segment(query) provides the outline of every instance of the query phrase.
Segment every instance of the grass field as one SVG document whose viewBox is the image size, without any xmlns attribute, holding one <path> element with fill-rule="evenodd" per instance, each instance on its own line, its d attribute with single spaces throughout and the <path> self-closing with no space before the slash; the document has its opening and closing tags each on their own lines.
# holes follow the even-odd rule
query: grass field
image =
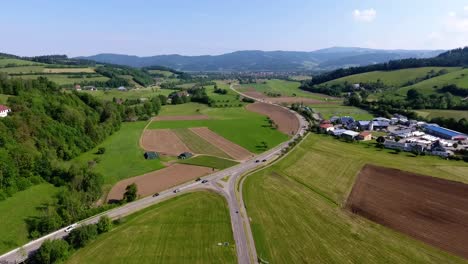
<svg viewBox="0 0 468 264">
<path fill-rule="evenodd" d="M 321 114 L 323 118 L 328 119 L 333 116 L 352 116 L 354 119 L 359 120 L 369 120 L 373 118 L 373 117 L 368 111 L 353 106 L 335 105 L 318 104 L 316 105 L 310 105 L 315 112 L 321 113 Z"/>
<path fill-rule="evenodd" d="M 11 95 L 0 94 L 0 104 L 6 104 L 6 103 L 8 99 Z"/>
<path fill-rule="evenodd" d="M 247 178 L 243 189 L 258 254 L 261 258 L 272 263 L 341 263 L 345 260 L 350 263 L 467 263 L 461 259 L 456 257 L 345 211 L 342 207 L 358 172 L 364 164 L 368 163 L 390 167 L 468 183 L 468 164 L 463 162 L 448 161 L 435 157 L 413 157 L 409 153 L 392 154 L 393 151 L 378 149 L 367 144 L 345 143 L 328 136 L 311 134 L 290 155 L 267 169 L 262 170 Z"/>
<path fill-rule="evenodd" d="M 221 170 L 227 168 L 231 167 L 238 164 L 238 162 L 231 160 L 221 158 L 212 156 L 205 155 L 201 155 L 189 159 L 183 160 L 179 160 L 178 162 L 180 163 L 192 165 L 196 165 L 200 166 L 209 167 Z"/>
<path fill-rule="evenodd" d="M 324 100 L 327 96 L 319 94 L 311 93 L 304 91 L 299 89 L 300 82 L 289 81 L 283 80 L 266 80 L 266 83 L 245 84 L 235 87 L 240 91 L 248 91 L 252 89 L 252 88 L 259 92 L 264 93 L 269 93 L 269 92 L 282 94 L 280 96 L 291 97 L 293 96 L 310 98 L 320 100 Z"/>
<path fill-rule="evenodd" d="M 113 89 L 104 91 L 103 90 L 93 91 L 81 91 L 87 93 L 88 93 L 98 98 L 109 101 L 113 100 L 113 98 L 122 99 L 124 100 L 129 99 L 151 98 L 161 94 L 166 96 L 173 91 L 168 90 L 160 89 L 156 87 L 147 87 L 149 88 L 132 89 L 125 92 L 119 91 L 117 89 Z"/>
<path fill-rule="evenodd" d="M 468 89 L 468 69 L 462 69 L 457 71 L 453 71 L 447 74 L 426 80 L 418 83 L 411 86 L 408 86 L 398 90 L 397 93 L 402 96 L 406 96 L 407 91 L 411 89 L 415 89 L 426 95 L 434 93 L 437 93 L 437 89 L 450 84 L 455 84 L 459 87 Z"/>
<path fill-rule="evenodd" d="M 0 68 L 0 72 L 5 72 L 9 74 L 13 73 L 16 74 L 25 73 L 23 74 L 34 73 L 42 73 L 44 69 L 44 66 L 38 65 L 34 66 L 30 65 L 31 66 L 24 66 L 12 67 Z M 0 61 L 1 63 L 1 59 Z"/>
<path fill-rule="evenodd" d="M 226 201 L 220 196 L 210 192 L 197 192 L 183 195 L 161 203 L 127 217 L 124 222 L 108 233 L 103 234 L 84 248 L 77 251 L 67 263 L 71 264 L 78 263 L 129 263 L 136 263 L 140 264 L 149 263 L 172 263 L 176 264 L 187 263 L 237 263 L 233 236 L 230 222 L 229 211 Z M 230 246 L 219 246 L 218 243 L 228 242 Z"/>
<path fill-rule="evenodd" d="M 163 166 L 160 160 L 145 160 L 143 156 L 144 152 L 139 145 L 139 140 L 142 132 L 147 123 L 145 122 L 124 122 L 122 125 L 120 130 L 107 138 L 104 142 L 92 150 L 81 155 L 73 161 L 85 164 L 89 161 L 99 157 L 100 162 L 95 165 L 94 170 L 104 176 L 105 184 L 112 184 L 122 179 L 140 175 L 151 171 L 163 168 Z M 96 155 L 97 149 L 100 147 L 105 147 L 106 151 L 104 155 Z"/>
<path fill-rule="evenodd" d="M 149 70 L 148 72 L 152 74 L 161 74 L 165 76 L 167 78 L 175 74 L 169 71 L 155 70 Z"/>
<path fill-rule="evenodd" d="M 446 69 L 450 72 L 460 70 L 460 68 L 456 67 L 450 67 L 446 68 L 442 67 L 424 67 L 420 68 L 405 69 L 392 71 L 378 71 L 370 72 L 348 76 L 340 78 L 324 83 L 329 85 L 342 83 L 347 82 L 351 84 L 358 83 L 364 83 L 375 82 L 378 80 L 380 80 L 387 85 L 396 87 L 400 87 L 409 81 L 412 81 L 418 78 L 424 77 L 429 71 L 433 70 L 437 72 L 442 69 Z"/>
<path fill-rule="evenodd" d="M 21 78 L 26 79 L 36 79 L 39 77 L 45 77 L 54 82 L 55 82 L 60 85 L 72 85 L 76 83 L 78 83 L 82 81 L 104 81 L 102 82 L 109 80 L 109 78 L 103 76 L 86 78 L 81 78 L 68 75 L 64 74 L 52 74 L 34 75 L 30 75 L 24 74 L 26 75 L 21 75 Z"/>
<path fill-rule="evenodd" d="M 205 140 L 187 128 L 179 128 L 173 130 L 176 135 L 181 139 L 188 148 L 196 153 L 200 153 L 224 158 L 232 158 L 220 149 Z"/>
<path fill-rule="evenodd" d="M 188 103 L 184 104 L 174 105 L 169 105 L 163 106 L 159 115 L 162 116 L 166 116 L 185 115 L 198 115 L 203 111 L 209 108 L 208 106 L 204 104 L 194 103 Z"/>
<path fill-rule="evenodd" d="M 4 67 L 10 64 L 14 64 L 18 66 L 36 65 L 41 65 L 42 63 L 35 62 L 24 60 L 8 58 L 0 57 L 0 67 Z"/>
<path fill-rule="evenodd" d="M 426 109 L 422 110 L 416 110 L 415 112 L 420 116 L 424 118 L 431 118 L 440 117 L 449 118 L 453 118 L 457 120 L 464 118 L 468 120 L 468 111 L 464 110 L 450 110 L 430 109 Z"/>
<path fill-rule="evenodd" d="M 155 129 L 168 128 L 172 129 L 198 127 L 207 127 L 218 134 L 254 153 L 259 153 L 265 151 L 261 147 L 261 142 L 265 141 L 270 149 L 271 148 L 286 140 L 288 136 L 270 127 L 266 117 L 246 110 L 245 108 L 206 108 L 196 112 L 195 107 L 190 107 L 182 104 L 180 109 L 176 108 L 180 105 L 171 108 L 171 114 L 177 113 L 182 114 L 186 114 L 193 111 L 194 114 L 204 114 L 209 116 L 213 119 L 205 120 L 177 121 L 161 121 L 153 122 L 149 125 L 148 129 Z"/>
<path fill-rule="evenodd" d="M 38 216 L 41 212 L 37 209 L 47 203 L 52 202 L 54 196 L 59 189 L 50 184 L 40 184 L 27 189 L 27 190 L 16 193 L 11 197 L 5 200 L 0 202 L 0 255 L 5 252 L 12 249 L 27 243 L 28 241 L 28 232 L 25 220 L 30 217 Z"/>
<path fill-rule="evenodd" d="M 214 93 L 214 86 L 208 86 L 204 87 L 206 88 L 207 95 L 215 101 L 215 107 L 222 106 L 236 107 L 243 106 L 247 103 L 240 102 L 239 96 L 236 92 L 230 89 L 229 85 L 221 81 L 218 81 L 217 84 L 218 88 L 227 90 L 227 94 L 222 94 Z"/>
</svg>

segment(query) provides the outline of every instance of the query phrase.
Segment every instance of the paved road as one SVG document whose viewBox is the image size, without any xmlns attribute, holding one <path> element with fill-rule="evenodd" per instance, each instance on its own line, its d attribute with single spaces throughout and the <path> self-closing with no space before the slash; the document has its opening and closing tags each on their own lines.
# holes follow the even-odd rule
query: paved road
<svg viewBox="0 0 468 264">
<path fill-rule="evenodd" d="M 303 117 L 293 112 L 300 121 L 300 127 L 295 136 L 290 140 L 281 144 L 274 148 L 242 163 L 237 165 L 204 177 L 202 178 L 210 181 L 205 184 L 198 182 L 187 183 L 162 192 L 156 197 L 146 197 L 136 201 L 102 213 L 77 223 L 79 225 L 85 225 L 97 223 L 101 216 L 105 215 L 113 219 L 117 219 L 125 216 L 181 194 L 198 190 L 212 190 L 218 192 L 227 199 L 230 212 L 232 226 L 238 259 L 238 263 L 243 264 L 258 262 L 253 237 L 250 228 L 250 223 L 242 198 L 242 192 L 237 192 L 236 188 L 239 178 L 246 173 L 260 167 L 277 158 L 285 147 L 298 135 L 304 135 L 308 123 Z M 57 239 L 64 238 L 67 234 L 63 228 L 26 244 L 19 248 L 15 249 L 0 256 L 0 264 L 7 263 L 19 263 L 25 260 L 31 254 L 39 248 L 46 239 Z M 222 179 L 229 176 L 228 182 L 222 181 Z M 177 194 L 172 191 L 176 189 L 180 190 Z"/>
</svg>

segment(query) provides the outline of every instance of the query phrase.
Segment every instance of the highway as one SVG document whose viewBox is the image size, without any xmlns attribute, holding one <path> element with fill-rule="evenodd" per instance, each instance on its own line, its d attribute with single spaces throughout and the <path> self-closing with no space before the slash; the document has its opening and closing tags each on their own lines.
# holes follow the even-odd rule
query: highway
<svg viewBox="0 0 468 264">
<path fill-rule="evenodd" d="M 201 178 L 209 181 L 204 184 L 200 181 L 187 183 L 162 192 L 156 197 L 149 196 L 102 213 L 76 223 L 78 225 L 85 225 L 97 223 L 101 216 L 105 215 L 113 219 L 117 219 L 128 215 L 163 201 L 188 192 L 200 190 L 212 190 L 222 195 L 227 199 L 238 259 L 238 263 L 242 264 L 253 263 L 257 263 L 257 256 L 248 216 L 242 198 L 242 192 L 237 192 L 236 187 L 241 176 L 249 172 L 264 166 L 281 155 L 282 150 L 299 135 L 303 136 L 308 126 L 308 122 L 300 115 L 288 109 L 288 111 L 293 112 L 300 122 L 300 126 L 295 136 L 289 140 L 240 164 Z M 21 263 L 37 250 L 46 239 L 60 239 L 67 236 L 66 227 L 30 242 L 22 246 L 0 256 L 0 264 Z M 222 181 L 222 179 L 229 176 L 228 182 Z M 176 189 L 180 191 L 177 193 L 172 192 Z"/>
</svg>

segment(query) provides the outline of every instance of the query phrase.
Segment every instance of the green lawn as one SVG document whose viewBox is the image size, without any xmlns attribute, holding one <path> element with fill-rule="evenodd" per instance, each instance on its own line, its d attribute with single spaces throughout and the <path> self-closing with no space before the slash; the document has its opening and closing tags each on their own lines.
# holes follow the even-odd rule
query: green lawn
<svg viewBox="0 0 468 264">
<path fill-rule="evenodd" d="M 71 264 L 80 263 L 123 263 L 127 264 L 136 263 L 140 264 L 149 263 L 172 263 L 176 264 L 189 263 L 237 263 L 235 247 L 227 204 L 221 196 L 210 192 L 197 192 L 183 195 L 161 203 L 127 217 L 123 223 L 108 233 L 103 234 L 84 248 L 77 251 L 67 263 Z M 230 246 L 219 246 L 218 243 L 228 242 Z"/>
<path fill-rule="evenodd" d="M 336 105 L 319 104 L 315 105 L 310 105 L 314 111 L 320 113 L 324 117 L 322 118 L 328 119 L 333 116 L 352 116 L 354 119 L 359 120 L 369 120 L 373 118 L 372 114 L 371 114 L 365 110 L 352 106 Z"/>
<path fill-rule="evenodd" d="M 107 138 L 104 142 L 92 150 L 79 156 L 75 161 L 85 164 L 89 161 L 99 157 L 100 162 L 95 165 L 94 170 L 104 176 L 105 184 L 112 184 L 122 179 L 128 178 L 163 168 L 163 166 L 160 160 L 145 160 L 143 156 L 144 150 L 139 147 L 139 140 L 142 132 L 147 123 L 145 122 L 123 122 L 120 130 Z M 104 155 L 96 155 L 97 149 L 100 147 L 105 147 L 106 151 Z"/>
<path fill-rule="evenodd" d="M 281 80 L 266 80 L 265 83 L 245 84 L 235 87 L 240 91 L 247 91 L 253 89 L 259 92 L 264 93 L 278 93 L 282 96 L 290 97 L 293 96 L 303 97 L 315 99 L 320 100 L 324 100 L 328 97 L 320 94 L 310 93 L 299 89 L 300 82 Z"/>
<path fill-rule="evenodd" d="M 422 110 L 416 110 L 415 112 L 420 116 L 424 118 L 431 118 L 440 117 L 449 118 L 453 118 L 457 120 L 464 118 L 468 120 L 468 111 L 464 110 L 449 110 L 429 109 L 426 109 Z"/>
<path fill-rule="evenodd" d="M 0 255 L 10 250 L 25 244 L 29 241 L 27 226 L 25 220 L 30 217 L 40 216 L 40 212 L 38 208 L 52 201 L 59 188 L 53 186 L 52 184 L 43 184 L 37 185 L 17 193 L 3 201 L 0 201 Z"/>
<path fill-rule="evenodd" d="M 247 178 L 244 187 L 244 196 L 259 257 L 271 263 L 342 263 L 343 261 L 351 263 L 466 263 L 466 261 L 360 217 L 345 211 L 342 207 L 358 173 L 362 166 L 367 163 L 385 166 L 464 182 L 468 184 L 468 164 L 463 162 L 448 161 L 435 157 L 413 157 L 409 153 L 392 154 L 392 151 L 378 149 L 365 143 L 345 143 L 329 136 L 310 134 L 290 155 L 267 169 L 262 170 Z"/>
<path fill-rule="evenodd" d="M 169 129 L 199 127 L 207 127 L 227 139 L 245 148 L 254 153 L 259 153 L 265 151 L 260 147 L 262 140 L 266 142 L 269 148 L 271 148 L 286 140 L 288 136 L 270 127 L 266 117 L 259 114 L 247 111 L 245 108 L 205 108 L 205 109 L 195 113 L 209 115 L 213 119 L 205 120 L 177 121 L 162 121 L 152 122 L 148 128 L 152 129 L 171 128 Z M 181 113 L 175 110 L 177 106 L 172 109 L 172 113 L 177 112 Z M 179 106 L 185 110 L 186 106 L 184 104 Z"/>
<path fill-rule="evenodd" d="M 220 149 L 205 140 L 187 128 L 179 128 L 177 129 L 173 129 L 174 133 L 182 140 L 187 147 L 195 153 L 211 155 L 212 156 L 216 156 L 224 158 L 232 158 Z"/>
<path fill-rule="evenodd" d="M 179 160 L 179 163 L 209 167 L 221 170 L 224 169 L 231 167 L 238 164 L 238 162 L 231 160 L 221 158 L 212 156 L 205 155 L 201 155 L 189 159 L 183 160 Z"/>
<path fill-rule="evenodd" d="M 416 68 L 406 69 L 391 71 L 376 71 L 359 74 L 352 75 L 340 78 L 324 83 L 329 85 L 347 82 L 351 84 L 358 83 L 364 83 L 375 82 L 378 80 L 380 80 L 387 85 L 396 87 L 400 87 L 410 81 L 426 76 L 429 71 L 433 70 L 437 72 L 442 69 L 446 69 L 450 72 L 460 70 L 459 67 L 424 67 L 420 68 Z"/>
</svg>

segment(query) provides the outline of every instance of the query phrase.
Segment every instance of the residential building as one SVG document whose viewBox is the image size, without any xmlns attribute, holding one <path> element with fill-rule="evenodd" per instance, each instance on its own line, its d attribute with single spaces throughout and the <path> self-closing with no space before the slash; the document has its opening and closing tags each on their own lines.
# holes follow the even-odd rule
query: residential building
<svg viewBox="0 0 468 264">
<path fill-rule="evenodd" d="M 8 114 L 9 113 L 11 112 L 11 109 L 8 107 L 4 105 L 0 105 L 0 117 L 6 117 Z"/>
<path fill-rule="evenodd" d="M 127 88 L 123 87 L 125 86 L 121 86 L 116 89 L 119 91 L 127 91 Z"/>
<path fill-rule="evenodd" d="M 327 132 L 332 131 L 334 130 L 334 126 L 332 124 L 324 123 L 325 124 L 320 124 L 319 126 L 321 131 L 323 132 Z"/>
</svg>

